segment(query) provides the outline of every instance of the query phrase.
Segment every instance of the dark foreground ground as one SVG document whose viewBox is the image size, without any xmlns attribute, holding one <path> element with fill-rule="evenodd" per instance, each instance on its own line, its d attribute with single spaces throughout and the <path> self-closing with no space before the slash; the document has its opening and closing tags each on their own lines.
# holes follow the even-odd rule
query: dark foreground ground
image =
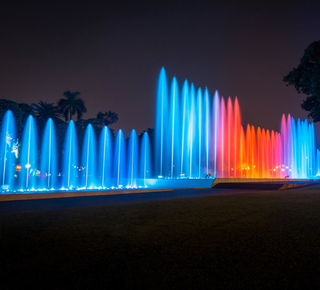
<svg viewBox="0 0 320 290">
<path fill-rule="evenodd" d="M 105 202 L 99 207 L 96 201 L 87 203 L 92 207 L 70 206 L 72 199 L 54 200 L 61 205 L 53 208 L 43 206 L 33 207 L 26 203 L 31 212 L 21 213 L 22 203 L 17 206 L 7 203 L 11 210 L 4 211 L 5 202 L 0 205 L 0 289 L 76 289 L 98 288 L 107 289 L 248 289 L 252 288 L 265 289 L 290 289 L 294 288 L 309 289 L 320 289 L 320 185 L 297 189 L 277 191 L 251 191 L 242 193 L 226 189 L 219 189 L 222 194 L 216 195 L 218 189 L 199 191 L 200 197 L 192 197 L 187 194 L 186 198 L 162 200 L 142 200 L 126 203 Z"/>
</svg>

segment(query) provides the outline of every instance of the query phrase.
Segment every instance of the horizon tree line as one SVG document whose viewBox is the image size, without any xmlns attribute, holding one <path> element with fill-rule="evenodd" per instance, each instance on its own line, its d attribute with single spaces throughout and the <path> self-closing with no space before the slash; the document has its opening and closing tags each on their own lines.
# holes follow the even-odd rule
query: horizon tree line
<svg viewBox="0 0 320 290">
<path fill-rule="evenodd" d="M 79 97 L 80 93 L 79 91 L 72 92 L 69 90 L 63 93 L 64 98 L 59 99 L 56 106 L 54 103 L 49 103 L 41 101 L 37 103 L 32 103 L 31 106 L 32 106 L 35 118 L 41 122 L 46 122 L 50 117 L 55 123 L 63 121 L 67 122 L 73 119 L 73 116 L 77 115 L 77 122 L 82 118 L 83 114 L 87 112 L 87 109 L 82 98 Z M 103 124 L 107 126 L 116 123 L 118 120 L 118 114 L 109 110 L 104 112 L 98 112 L 98 113 L 96 118 L 103 121 Z"/>
<path fill-rule="evenodd" d="M 87 112 L 85 104 L 78 91 L 72 92 L 69 90 L 63 93 L 64 97 L 58 100 L 56 104 L 40 100 L 39 102 L 30 104 L 20 103 L 5 99 L 0 99 L 0 127 L 2 122 L 3 117 L 7 110 L 11 110 L 15 118 L 17 132 L 16 133 L 17 138 L 21 143 L 24 128 L 27 118 L 31 115 L 35 118 L 38 130 L 39 141 L 40 143 L 47 120 L 50 118 L 54 121 L 59 153 L 63 151 L 64 140 L 69 122 L 76 117 L 75 122 L 79 146 L 82 147 L 82 142 L 84 138 L 86 128 L 88 124 L 92 124 L 97 140 L 104 126 L 108 126 L 114 124 L 118 121 L 118 114 L 112 111 L 98 112 L 95 118 L 83 119 L 83 114 Z M 153 142 L 153 128 L 148 128 L 139 134 L 139 140 L 145 131 L 150 135 L 151 142 Z M 114 140 L 115 138 L 115 133 L 113 129 L 109 128 Z"/>
<path fill-rule="evenodd" d="M 97 117 L 88 119 L 82 119 L 83 115 L 87 110 L 83 99 L 79 97 L 80 91 L 72 92 L 69 90 L 63 93 L 64 97 L 58 100 L 56 104 L 46 102 L 41 100 L 37 103 L 32 103 L 31 105 L 24 103 L 19 103 L 5 99 L 0 99 L 0 131 L 2 130 L 1 126 L 3 117 L 7 110 L 11 110 L 14 114 L 16 125 L 16 137 L 20 144 L 22 137 L 25 124 L 29 115 L 32 115 L 36 121 L 38 130 L 39 142 L 41 142 L 41 137 L 48 119 L 51 117 L 55 125 L 56 137 L 57 137 L 58 151 L 62 154 L 65 135 L 69 122 L 76 117 L 75 124 L 79 143 L 81 147 L 84 138 L 86 126 L 90 123 L 92 125 L 98 139 L 98 137 L 103 127 L 116 123 L 118 120 L 118 114 L 112 111 L 98 112 Z M 114 135 L 114 130 L 110 128 L 112 135 Z"/>
</svg>

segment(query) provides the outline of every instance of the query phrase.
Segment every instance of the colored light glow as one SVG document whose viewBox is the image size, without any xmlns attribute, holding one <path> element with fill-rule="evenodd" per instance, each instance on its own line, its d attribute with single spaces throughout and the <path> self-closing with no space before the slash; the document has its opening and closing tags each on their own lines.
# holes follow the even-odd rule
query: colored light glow
<svg viewBox="0 0 320 290">
<path fill-rule="evenodd" d="M 320 169 L 320 155 L 315 148 L 314 126 L 306 121 L 297 121 L 289 115 L 281 118 L 281 131 L 277 132 L 255 127 L 251 125 L 247 125 L 245 130 L 241 122 L 241 112 L 237 97 L 233 102 L 230 98 L 225 99 L 216 92 L 212 101 L 206 101 L 200 89 L 196 89 L 193 83 L 189 86 L 186 80 L 182 88 L 180 98 L 180 111 L 171 103 L 168 110 L 171 115 L 174 108 L 175 115 L 174 132 L 182 136 L 180 148 L 184 152 L 178 152 L 176 157 L 175 152 L 171 151 L 171 158 L 162 157 L 161 152 L 168 152 L 169 148 L 173 148 L 173 139 L 167 134 L 162 135 L 161 143 L 155 145 L 162 149 L 156 150 L 156 163 L 161 163 L 162 168 L 170 168 L 169 161 L 178 159 L 181 165 L 180 172 L 180 178 L 184 174 L 189 178 L 203 178 L 211 171 L 214 177 L 221 177 L 226 178 L 230 177 L 269 178 L 283 178 L 288 175 L 292 178 L 314 178 Z M 162 92 L 160 96 L 163 103 L 169 104 L 173 97 L 167 90 L 167 81 L 165 72 L 162 67 L 161 74 L 162 78 L 158 85 L 158 89 Z M 212 102 L 212 108 L 208 124 L 207 106 Z M 168 123 L 167 132 L 172 132 L 173 123 Z M 209 139 L 206 135 L 208 128 L 212 128 Z M 199 138 L 198 132 L 203 132 L 203 138 Z M 176 127 L 176 123 L 181 123 L 180 129 Z M 160 113 L 156 107 L 156 113 L 159 118 Z M 166 117 L 158 123 L 166 122 Z M 159 131 L 155 123 L 155 131 Z M 167 174 L 159 174 L 165 178 Z M 205 155 L 209 152 L 209 158 Z M 203 161 L 209 159 L 208 163 Z M 189 118 L 184 117 L 189 114 Z M 163 100 L 164 95 L 167 99 Z M 175 98 L 177 93 L 175 90 Z"/>
<path fill-rule="evenodd" d="M 154 177 L 161 179 L 196 179 L 209 177 L 238 178 L 312 178 L 320 176 L 320 151 L 316 149 L 314 126 L 306 121 L 296 120 L 290 116 L 282 116 L 280 133 L 249 125 L 244 126 L 241 122 L 241 112 L 238 99 L 220 97 L 217 91 L 211 99 L 208 89 L 202 90 L 186 80 L 180 90 L 175 76 L 169 86 L 164 68 L 161 68 L 157 92 L 154 148 L 152 148 L 147 132 L 139 139 L 134 129 L 127 140 L 120 128 L 114 141 L 108 128 L 104 127 L 100 132 L 99 147 L 96 143 L 97 137 L 90 123 L 87 127 L 82 146 L 77 142 L 77 132 L 74 122 L 70 120 L 64 141 L 63 156 L 58 156 L 54 125 L 51 119 L 47 121 L 39 151 L 37 145 L 38 135 L 33 117 L 29 116 L 25 126 L 21 146 L 19 165 L 12 151 L 12 146 L 17 143 L 14 117 L 11 111 L 7 111 L 2 121 L 0 140 L 0 177 L 2 190 L 17 191 L 39 191 L 59 189 L 64 190 L 123 189 L 147 188 L 146 179 Z M 80 147 L 83 152 L 77 152 Z"/>
</svg>

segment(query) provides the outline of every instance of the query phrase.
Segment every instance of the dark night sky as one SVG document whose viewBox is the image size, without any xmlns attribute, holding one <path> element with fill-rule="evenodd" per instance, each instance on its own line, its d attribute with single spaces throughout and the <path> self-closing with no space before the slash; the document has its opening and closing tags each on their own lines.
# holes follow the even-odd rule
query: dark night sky
<svg viewBox="0 0 320 290">
<path fill-rule="evenodd" d="M 80 91 L 88 110 L 84 118 L 95 117 L 99 111 L 111 110 L 119 114 L 119 121 L 113 128 L 122 128 L 127 136 L 133 127 L 139 133 L 153 125 L 155 96 L 157 77 L 161 67 L 165 66 L 169 79 L 176 75 L 181 86 L 185 78 L 194 83 L 196 87 L 208 87 L 211 96 L 217 88 L 221 96 L 239 97 L 244 126 L 248 123 L 268 129 L 279 130 L 282 113 L 290 113 L 295 117 L 305 118 L 307 114 L 299 106 L 305 96 L 297 94 L 293 88 L 286 87 L 281 78 L 298 64 L 306 47 L 313 41 L 320 39 L 320 1 L 291 2 L 290 6 L 281 1 L 261 3 L 243 1 L 217 1 L 210 4 L 197 4 L 175 1 L 162 1 L 157 4 L 118 1 L 111 6 L 105 1 L 38 1 L 8 1 L 0 7 L 0 97 L 20 102 L 32 103 L 41 100 L 55 103 L 65 90 Z M 318 136 L 320 131 L 317 125 Z"/>
</svg>

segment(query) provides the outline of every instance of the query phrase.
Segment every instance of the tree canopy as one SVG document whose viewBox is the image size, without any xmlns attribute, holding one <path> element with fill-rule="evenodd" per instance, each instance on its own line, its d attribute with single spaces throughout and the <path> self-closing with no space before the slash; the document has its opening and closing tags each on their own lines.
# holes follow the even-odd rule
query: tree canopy
<svg viewBox="0 0 320 290">
<path fill-rule="evenodd" d="M 44 101 L 40 101 L 37 103 L 32 103 L 33 110 L 35 115 L 36 119 L 44 123 L 50 118 L 56 123 L 60 121 L 61 114 L 59 112 L 59 108 L 52 103 L 42 102 Z"/>
<path fill-rule="evenodd" d="M 61 113 L 64 117 L 66 121 L 71 120 L 73 115 L 77 114 L 77 120 L 81 119 L 82 115 L 87 112 L 87 110 L 84 104 L 84 101 L 79 97 L 80 93 L 81 92 L 72 92 L 69 90 L 63 93 L 65 99 L 60 99 L 57 104 L 60 107 Z"/>
<path fill-rule="evenodd" d="M 14 116 L 17 129 L 17 137 L 21 139 L 25 124 L 29 114 L 36 118 L 39 136 L 41 136 L 45 127 L 46 122 L 50 118 L 52 119 L 55 125 L 55 129 L 57 136 L 59 154 L 62 155 L 64 141 L 68 126 L 68 120 L 72 119 L 72 116 L 77 115 L 77 120 L 75 124 L 78 137 L 79 149 L 82 145 L 86 128 L 89 123 L 92 124 L 98 142 L 101 131 L 103 127 L 117 122 L 119 116 L 115 112 L 107 111 L 104 113 L 100 112 L 97 114 L 97 118 L 86 119 L 82 119 L 82 115 L 87 111 L 83 100 L 79 98 L 80 92 L 71 92 L 70 90 L 63 93 L 65 98 L 59 100 L 56 105 L 52 103 L 48 103 L 44 101 L 40 101 L 31 105 L 23 103 L 16 103 L 16 102 L 4 99 L 0 99 L 0 125 L 1 125 L 3 117 L 7 110 L 11 110 Z M 112 136 L 115 137 L 113 129 L 110 129 Z"/>
<path fill-rule="evenodd" d="M 118 120 L 118 114 L 114 113 L 116 112 L 108 111 L 104 112 L 106 113 L 99 112 L 97 115 L 97 119 L 99 119 L 103 121 L 106 126 L 116 123 Z"/>
<path fill-rule="evenodd" d="M 317 122 L 320 121 L 320 40 L 311 43 L 306 49 L 298 67 L 292 69 L 287 75 L 283 77 L 283 81 L 287 83 L 287 86 L 292 85 L 294 86 L 298 93 L 302 93 L 308 95 L 301 105 L 303 109 L 309 112 L 308 117 L 313 119 L 313 122 Z"/>
</svg>

